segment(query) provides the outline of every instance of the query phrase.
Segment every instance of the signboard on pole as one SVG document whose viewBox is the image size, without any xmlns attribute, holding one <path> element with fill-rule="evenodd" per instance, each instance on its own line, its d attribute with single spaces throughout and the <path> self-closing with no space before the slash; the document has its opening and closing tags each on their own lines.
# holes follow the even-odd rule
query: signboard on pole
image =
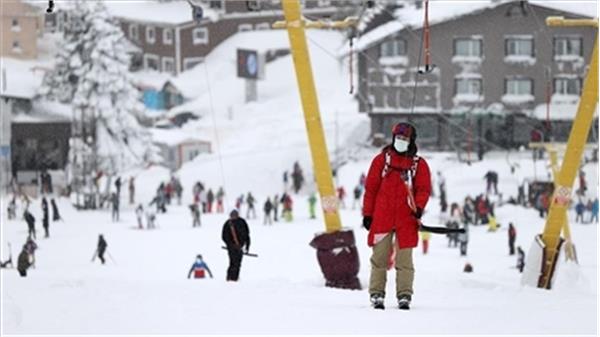
<svg viewBox="0 0 600 337">
<path fill-rule="evenodd" d="M 259 54 L 257 51 L 253 50 L 241 49 L 237 49 L 237 76 L 242 78 L 251 79 L 264 79 L 265 58 L 263 54 Z"/>
</svg>

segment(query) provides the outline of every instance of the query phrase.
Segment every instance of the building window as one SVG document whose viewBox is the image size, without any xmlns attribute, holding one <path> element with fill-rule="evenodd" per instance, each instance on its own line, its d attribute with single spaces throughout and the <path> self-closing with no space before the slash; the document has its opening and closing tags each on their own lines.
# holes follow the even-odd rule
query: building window
<svg viewBox="0 0 600 337">
<path fill-rule="evenodd" d="M 144 68 L 158 71 L 159 69 L 159 57 L 156 55 L 149 54 L 145 54 L 144 57 Z"/>
<path fill-rule="evenodd" d="M 572 77 L 554 77 L 554 93 L 561 95 L 580 95 L 581 91 L 581 78 L 574 76 Z"/>
<path fill-rule="evenodd" d="M 165 72 L 173 74 L 175 73 L 175 65 L 174 58 L 170 57 L 163 57 L 162 60 L 162 71 Z"/>
<path fill-rule="evenodd" d="M 12 44 L 12 51 L 16 53 L 21 53 L 22 51 L 20 44 L 21 43 L 17 40 L 14 40 Z"/>
<path fill-rule="evenodd" d="M 139 38 L 139 28 L 137 24 L 131 24 L 129 27 L 129 36 L 131 40 L 138 40 Z"/>
<path fill-rule="evenodd" d="M 193 40 L 193 44 L 208 44 L 209 41 L 208 30 L 206 27 L 197 27 L 199 28 L 195 28 L 192 32 Z"/>
<path fill-rule="evenodd" d="M 163 44 L 168 45 L 172 45 L 173 43 L 173 30 L 169 28 L 164 28 L 163 31 Z"/>
<path fill-rule="evenodd" d="M 184 61 L 184 70 L 188 70 L 203 62 L 205 58 L 201 57 L 194 57 L 192 58 L 185 58 Z"/>
<path fill-rule="evenodd" d="M 528 78 L 511 78 L 509 79 L 505 79 L 505 95 L 533 95 L 533 80 Z"/>
<path fill-rule="evenodd" d="M 554 38 L 554 54 L 555 58 L 560 58 L 566 56 L 575 56 L 579 57 L 583 55 L 582 38 L 578 36 L 560 36 Z"/>
<path fill-rule="evenodd" d="M 464 38 L 454 39 L 454 56 L 461 56 L 480 57 L 482 54 L 482 39 Z"/>
<path fill-rule="evenodd" d="M 505 56 L 529 56 L 534 57 L 533 38 L 531 37 L 510 37 L 505 39 Z"/>
<path fill-rule="evenodd" d="M 244 23 L 246 24 L 242 24 L 238 25 L 238 32 L 252 31 L 252 25 L 250 24 Z"/>
<path fill-rule="evenodd" d="M 223 4 L 221 0 L 211 0 L 209 3 L 209 8 L 214 9 L 221 9 L 223 8 Z"/>
<path fill-rule="evenodd" d="M 482 95 L 482 80 L 475 78 L 459 78 L 455 80 L 455 95 Z"/>
<path fill-rule="evenodd" d="M 269 30 L 270 28 L 270 24 L 266 22 L 262 23 L 260 23 L 255 25 L 255 29 L 258 30 Z"/>
<path fill-rule="evenodd" d="M 19 20 L 17 18 L 13 18 L 11 22 L 11 30 L 13 31 L 17 31 L 17 32 L 21 30 L 20 23 L 19 25 Z"/>
<path fill-rule="evenodd" d="M 395 39 L 393 40 L 389 40 L 382 43 L 380 48 L 381 53 L 381 57 L 392 57 L 397 56 L 406 55 L 407 51 L 406 45 L 406 41 L 402 39 Z"/>
<path fill-rule="evenodd" d="M 155 29 L 154 27 L 146 27 L 146 42 L 150 44 L 154 44 L 156 40 Z"/>
</svg>

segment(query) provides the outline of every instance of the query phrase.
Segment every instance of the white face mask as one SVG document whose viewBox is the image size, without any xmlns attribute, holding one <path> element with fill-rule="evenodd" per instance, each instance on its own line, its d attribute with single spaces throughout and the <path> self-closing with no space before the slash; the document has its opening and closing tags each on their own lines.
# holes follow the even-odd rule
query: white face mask
<svg viewBox="0 0 600 337">
<path fill-rule="evenodd" d="M 409 144 L 409 142 L 408 141 L 396 138 L 393 145 L 396 151 L 401 152 L 399 153 L 405 152 L 407 151 Z"/>
</svg>

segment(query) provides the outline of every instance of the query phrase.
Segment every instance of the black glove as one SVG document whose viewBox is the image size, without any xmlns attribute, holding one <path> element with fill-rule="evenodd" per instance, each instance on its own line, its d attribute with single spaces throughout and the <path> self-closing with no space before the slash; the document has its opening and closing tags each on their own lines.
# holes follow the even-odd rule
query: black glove
<svg viewBox="0 0 600 337">
<path fill-rule="evenodd" d="M 418 207 L 417 207 L 415 211 L 414 210 L 413 214 L 417 219 L 421 219 L 421 218 L 423 214 L 423 209 Z"/>
<path fill-rule="evenodd" d="M 366 230 L 370 230 L 371 225 L 372 221 L 372 217 L 370 216 L 364 216 L 363 219 L 363 226 Z"/>
</svg>

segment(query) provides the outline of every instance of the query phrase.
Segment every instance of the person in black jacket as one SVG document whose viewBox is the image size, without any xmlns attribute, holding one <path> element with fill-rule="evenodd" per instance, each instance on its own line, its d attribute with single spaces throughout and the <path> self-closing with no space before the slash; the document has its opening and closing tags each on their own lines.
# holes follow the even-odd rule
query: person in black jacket
<svg viewBox="0 0 600 337">
<path fill-rule="evenodd" d="M 59 212 L 57 205 L 54 198 L 53 199 L 52 197 L 51 202 L 53 217 L 53 221 L 55 221 L 62 220 L 62 219 Z"/>
<path fill-rule="evenodd" d="M 245 220 L 239 216 L 238 211 L 234 209 L 230 213 L 230 217 L 223 226 L 222 235 L 222 240 L 225 242 L 229 257 L 229 266 L 227 272 L 227 281 L 238 281 L 241 263 L 244 252 L 248 252 L 250 245 L 249 229 Z"/>
<path fill-rule="evenodd" d="M 107 243 L 104 238 L 102 234 L 100 234 L 97 246 L 97 256 L 100 260 L 102 264 L 105 264 L 104 254 L 106 250 L 107 246 Z"/>
<path fill-rule="evenodd" d="M 43 215 L 42 221 L 44 230 L 45 232 L 45 237 L 48 238 L 49 236 L 49 208 L 47 200 L 45 197 L 43 197 L 41 203 Z"/>
<path fill-rule="evenodd" d="M 35 217 L 26 209 L 24 213 L 24 218 L 28 226 L 28 235 L 34 239 L 36 239 L 35 219 Z"/>
</svg>

